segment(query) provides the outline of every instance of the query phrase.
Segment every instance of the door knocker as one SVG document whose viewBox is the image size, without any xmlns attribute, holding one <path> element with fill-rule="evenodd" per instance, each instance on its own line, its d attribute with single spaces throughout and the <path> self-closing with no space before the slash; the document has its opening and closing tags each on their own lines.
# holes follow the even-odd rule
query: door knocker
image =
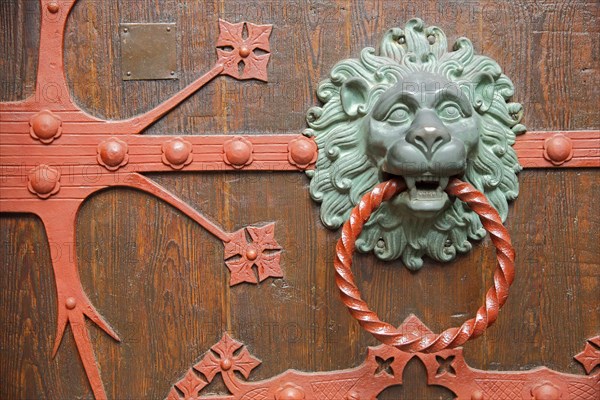
<svg viewBox="0 0 600 400">
<path fill-rule="evenodd" d="M 321 204 L 321 220 L 327 228 L 336 229 L 342 225 L 362 196 L 376 185 L 393 177 L 402 177 L 408 185 L 407 190 L 382 206 L 365 225 L 356 245 L 360 252 L 372 251 L 382 260 L 401 259 L 410 270 L 421 269 L 425 255 L 444 263 L 471 249 L 470 240 L 481 240 L 486 234 L 476 214 L 459 201 L 451 202 L 444 191 L 451 176 L 460 176 L 485 195 L 504 221 L 507 215 L 509 201 L 515 199 L 518 193 L 517 172 L 521 170 L 513 146 L 516 135 L 526 130 L 521 123 L 522 105 L 508 101 L 514 91 L 513 84 L 496 62 L 485 56 L 475 55 L 471 42 L 465 38 L 458 39 L 452 51 L 447 51 L 446 35 L 438 27 L 426 27 L 420 19 L 412 19 L 404 29 L 394 28 L 385 33 L 378 50 L 365 48 L 358 59 L 342 60 L 332 70 L 329 78 L 320 83 L 317 93 L 324 106 L 310 108 L 307 117 L 310 128 L 303 133 L 315 139 L 319 149 L 315 170 L 308 171 L 311 197 Z"/>
<path fill-rule="evenodd" d="M 320 83 L 317 93 L 324 106 L 309 109 L 307 118 L 310 128 L 303 133 L 316 141 L 319 151 L 315 169 L 307 172 L 310 179 L 310 194 L 314 200 L 321 203 L 320 217 L 327 227 L 336 229 L 343 225 L 342 236 L 336 248 L 336 281 L 344 302 L 361 325 L 384 343 L 409 351 L 433 352 L 457 346 L 481 334 L 496 319 L 498 310 L 504 303 L 514 276 L 514 254 L 507 231 L 502 224 L 507 215 L 509 201 L 515 199 L 518 193 L 517 173 L 521 169 L 513 146 L 516 136 L 526 129 L 521 123 L 522 105 L 508 101 L 514 92 L 513 84 L 494 60 L 474 53 L 472 43 L 466 38 L 459 38 L 452 51 L 448 51 L 446 35 L 438 27 L 427 27 L 420 19 L 412 19 L 403 28 L 393 28 L 384 35 L 378 50 L 365 48 L 358 59 L 343 60 L 332 69 L 329 78 Z M 476 317 L 439 335 L 405 337 L 394 327 L 379 320 L 361 298 L 350 269 L 355 248 L 363 252 L 373 251 L 378 258 L 385 260 L 401 259 L 410 270 L 422 268 L 424 255 L 441 262 L 453 260 L 457 254 L 469 251 L 472 245 L 469 241 L 482 239 L 488 230 L 498 254 L 498 268 L 494 276 L 494 283 Z"/>
<path fill-rule="evenodd" d="M 500 215 L 484 196 L 471 185 L 456 178 L 451 179 L 445 189 L 446 193 L 466 203 L 479 217 L 484 229 L 489 232 L 496 249 L 498 265 L 493 277 L 494 285 L 487 291 L 485 304 L 478 309 L 475 317 L 466 321 L 458 328 L 450 328 L 438 335 L 430 333 L 422 334 L 406 334 L 405 330 L 397 328 L 380 320 L 376 313 L 372 311 L 361 297 L 351 269 L 356 240 L 374 210 L 379 208 L 384 200 L 390 200 L 393 196 L 403 192 L 408 187 L 402 180 L 394 178 L 376 186 L 374 190 L 366 194 L 352 211 L 350 218 L 343 225 L 341 237 L 336 245 L 336 257 L 334 264 L 336 271 L 336 283 L 341 293 L 342 300 L 359 324 L 384 344 L 393 346 L 403 351 L 413 351 L 433 353 L 449 348 L 453 348 L 479 336 L 496 320 L 499 310 L 504 304 L 508 296 L 508 290 L 514 279 L 514 263 L 515 253 L 508 233 L 502 222 Z"/>
</svg>

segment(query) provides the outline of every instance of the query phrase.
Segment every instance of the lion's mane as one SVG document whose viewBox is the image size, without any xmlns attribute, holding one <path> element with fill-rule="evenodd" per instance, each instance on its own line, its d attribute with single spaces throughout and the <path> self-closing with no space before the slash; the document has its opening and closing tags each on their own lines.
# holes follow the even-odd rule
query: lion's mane
<svg viewBox="0 0 600 400">
<path fill-rule="evenodd" d="M 311 108 L 306 116 L 310 127 L 304 134 L 315 138 L 319 151 L 315 170 L 306 172 L 310 178 L 310 194 L 314 200 L 321 203 L 321 220 L 328 228 L 338 229 L 362 196 L 382 180 L 377 167 L 367 156 L 365 140 L 360 133 L 362 117 L 351 118 L 343 111 L 340 98 L 340 87 L 348 78 L 359 77 L 365 80 L 370 86 L 366 112 L 368 113 L 382 93 L 415 71 L 424 71 L 441 74 L 451 81 L 462 84 L 472 82 L 478 73 L 487 72 L 494 78 L 492 100 L 488 107 L 482 107 L 470 90 L 465 91 L 482 120 L 477 154 L 468 160 L 464 179 L 483 192 L 505 221 L 508 210 L 507 202 L 518 196 L 518 182 L 516 174 L 521 169 L 512 146 L 516 135 L 525 131 L 525 127 L 519 123 L 522 113 L 521 104 L 508 102 L 514 91 L 513 84 L 496 62 L 485 56 L 475 55 L 471 42 L 465 38 L 458 39 L 452 51 L 448 51 L 446 35 L 438 27 L 425 27 L 424 22 L 415 18 L 406 24 L 405 29 L 395 28 L 387 31 L 378 49 L 364 48 L 359 59 L 344 60 L 335 65 L 328 78 L 319 84 L 317 95 L 324 106 Z M 464 253 L 471 249 L 470 239 L 479 240 L 486 235 L 477 215 L 458 199 L 438 217 L 425 221 L 409 215 L 393 212 L 391 203 L 384 203 L 367 224 L 357 243 L 357 248 L 363 252 L 373 251 L 380 259 L 391 260 L 401 257 L 408 269 L 420 269 L 424 254 L 438 261 L 451 261 L 458 252 Z M 430 44 L 433 35 L 435 42 Z"/>
</svg>

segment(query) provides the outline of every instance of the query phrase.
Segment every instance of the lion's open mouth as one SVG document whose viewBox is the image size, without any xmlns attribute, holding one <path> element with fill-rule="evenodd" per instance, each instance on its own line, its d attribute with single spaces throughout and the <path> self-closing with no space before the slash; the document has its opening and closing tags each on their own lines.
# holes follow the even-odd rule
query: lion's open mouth
<svg viewBox="0 0 600 400">
<path fill-rule="evenodd" d="M 407 196 L 406 201 L 407 206 L 414 211 L 425 212 L 437 212 L 445 208 L 448 202 L 448 196 L 444 191 L 449 181 L 449 177 L 437 177 L 429 174 L 418 176 L 405 176 L 403 177 L 407 185 L 407 190 L 405 196 Z"/>
<path fill-rule="evenodd" d="M 407 185 L 411 198 L 420 199 L 431 199 L 440 197 L 445 193 L 444 191 L 449 181 L 449 177 L 437 177 L 430 175 L 423 175 L 419 176 L 407 176 L 403 177 Z"/>
</svg>

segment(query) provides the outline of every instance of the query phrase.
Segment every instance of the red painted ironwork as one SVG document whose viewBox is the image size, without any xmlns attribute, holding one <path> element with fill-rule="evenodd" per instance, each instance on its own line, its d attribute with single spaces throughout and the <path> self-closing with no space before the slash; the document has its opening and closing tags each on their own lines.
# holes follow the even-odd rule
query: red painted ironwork
<svg viewBox="0 0 600 400">
<path fill-rule="evenodd" d="M 236 232 L 231 235 L 231 240 L 225 244 L 225 262 L 231 273 L 230 280 L 230 285 L 235 285 L 242 282 L 256 283 L 261 282 L 269 277 L 284 277 L 280 267 L 280 252 L 281 248 L 274 238 L 274 224 L 269 224 L 262 227 L 247 227 Z M 257 266 L 258 279 L 252 268 Z M 251 238 L 250 244 L 246 238 L 247 231 Z"/>
<path fill-rule="evenodd" d="M 232 24 L 225 21 L 219 20 L 220 34 L 217 45 L 218 62 L 222 64 L 224 69 L 223 73 L 231 76 L 237 79 L 255 79 L 267 81 L 267 72 L 266 68 L 270 55 L 270 49 L 269 38 L 272 29 L 272 25 L 258 25 L 243 22 Z M 247 30 L 247 37 L 243 38 L 244 23 Z M 256 50 L 261 50 L 268 54 L 257 54 Z"/>
<path fill-rule="evenodd" d="M 460 346 L 467 341 L 478 337 L 496 320 L 499 310 L 504 304 L 508 296 L 509 288 L 514 279 L 514 250 L 511 244 L 509 234 L 503 225 L 502 220 L 495 208 L 489 204 L 485 196 L 468 183 L 452 178 L 445 190 L 448 194 L 462 200 L 478 214 L 483 226 L 489 233 L 496 248 L 498 265 L 494 273 L 494 285 L 487 291 L 485 304 L 479 308 L 475 317 L 466 321 L 460 326 L 447 329 L 438 335 L 432 334 L 417 336 L 408 336 L 402 331 L 391 325 L 380 320 L 376 313 L 371 310 L 362 298 L 351 269 L 356 240 L 373 212 L 384 202 L 407 188 L 404 181 L 399 179 L 392 179 L 378 185 L 370 192 L 364 195 L 357 206 L 353 209 L 347 222 L 343 225 L 341 237 L 337 243 L 334 264 L 336 271 L 336 282 L 343 302 L 362 327 L 383 343 L 405 351 L 420 352 L 437 352 L 444 349 Z"/>
<path fill-rule="evenodd" d="M 262 381 L 247 381 L 251 371 L 259 365 L 260 361 L 253 357 L 243 345 L 225 333 L 221 341 L 214 346 L 170 390 L 166 400 L 198 399 L 229 400 L 273 399 L 280 400 L 304 399 L 309 400 L 353 400 L 374 399 L 387 388 L 404 383 L 402 377 L 404 369 L 411 359 L 416 358 L 424 364 L 427 372 L 427 384 L 445 387 L 452 391 L 458 399 L 501 400 L 533 399 L 594 400 L 600 397 L 600 371 L 593 375 L 576 375 L 557 372 L 544 367 L 526 371 L 485 371 L 472 368 L 465 361 L 462 348 L 446 349 L 430 353 L 417 353 L 400 350 L 392 346 L 384 345 L 369 348 L 366 359 L 360 366 L 346 370 L 310 373 L 293 370 L 288 370 L 277 376 Z M 398 328 L 405 336 L 414 337 L 432 335 L 431 331 L 415 316 L 411 315 Z M 209 385 L 219 372 L 230 394 L 203 396 L 201 392 L 210 392 Z M 241 379 L 235 372 L 241 373 L 245 379 Z M 596 355 L 595 362 L 599 362 Z"/>
<path fill-rule="evenodd" d="M 225 259 L 235 256 L 233 248 L 245 248 L 238 262 L 234 257 L 225 263 L 231 271 L 231 284 L 261 281 L 269 277 L 282 277 L 279 248 L 273 237 L 274 223 L 263 227 L 246 227 L 252 238 L 252 243 L 241 243 L 239 237 L 243 230 L 233 233 L 226 232 L 182 200 L 142 174 L 146 172 L 233 170 L 304 170 L 316 159 L 316 146 L 310 148 L 314 154 L 307 155 L 306 147 L 290 147 L 290 143 L 311 141 L 300 135 L 213 136 L 205 135 L 178 137 L 139 135 L 148 127 L 217 76 L 230 75 L 237 79 L 258 79 L 266 81 L 271 26 L 241 22 L 236 24 L 220 21 L 220 35 L 216 47 L 232 47 L 232 51 L 217 49 L 218 61 L 210 70 L 179 92 L 150 111 L 126 120 L 116 121 L 95 118 L 79 108 L 71 98 L 66 79 L 63 59 L 65 27 L 68 16 L 76 0 L 53 1 L 41 0 L 42 12 L 53 14 L 42 20 L 40 39 L 38 72 L 35 95 L 22 101 L 0 103 L 0 117 L 2 188 L 0 195 L 0 212 L 19 212 L 34 213 L 42 219 L 50 243 L 74 243 L 77 212 L 89 195 L 106 188 L 123 186 L 135 188 L 155 196 L 172 205 L 201 225 L 225 244 Z M 85 321 L 86 316 L 117 341 L 119 337 L 93 306 L 84 291 L 78 273 L 74 246 L 69 246 L 71 256 L 55 254 L 61 247 L 50 246 L 58 299 L 58 323 L 53 355 L 57 352 L 66 328 L 70 326 L 86 373 L 95 397 L 102 400 L 106 397 Z M 255 265 L 258 271 L 258 279 L 251 268 Z M 243 37 L 244 23 L 249 37 Z M 299 164 L 295 159 L 310 160 Z M 256 54 L 257 49 L 267 54 Z"/>
<path fill-rule="evenodd" d="M 525 134 L 517 136 L 514 148 L 518 156 L 519 162 L 524 168 L 559 168 L 600 167 L 600 130 L 589 130 L 587 131 L 530 131 Z"/>
<path fill-rule="evenodd" d="M 600 335 L 595 337 L 588 340 L 585 347 L 583 351 L 575 356 L 575 359 L 585 367 L 586 373 L 590 374 L 596 367 L 600 365 Z"/>
</svg>

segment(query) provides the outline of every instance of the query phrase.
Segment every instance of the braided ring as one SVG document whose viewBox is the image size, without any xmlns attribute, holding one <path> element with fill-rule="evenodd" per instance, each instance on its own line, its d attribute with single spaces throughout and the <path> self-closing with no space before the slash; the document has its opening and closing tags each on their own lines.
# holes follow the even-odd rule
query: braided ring
<svg viewBox="0 0 600 400">
<path fill-rule="evenodd" d="M 334 262 L 336 273 L 336 282 L 343 302 L 360 325 L 382 343 L 395 347 L 402 351 L 432 353 L 462 345 L 467 341 L 479 337 L 497 318 L 498 312 L 507 300 L 509 288 L 514 279 L 514 262 L 515 254 L 507 231 L 498 213 L 488 202 L 485 196 L 471 185 L 456 178 L 451 179 L 445 191 L 463 201 L 479 216 L 483 226 L 490 235 L 496 250 L 498 264 L 493 277 L 494 285 L 487 291 L 485 304 L 478 309 L 475 317 L 466 321 L 459 327 L 449 328 L 439 334 L 425 334 L 405 333 L 388 323 L 381 321 L 375 312 L 371 311 L 366 302 L 362 299 L 351 269 L 356 240 L 370 216 L 383 202 L 406 189 L 406 185 L 402 179 L 394 178 L 378 185 L 370 192 L 365 194 L 357 206 L 352 210 L 349 218 L 343 226 L 341 237 L 336 246 L 336 258 Z"/>
</svg>

